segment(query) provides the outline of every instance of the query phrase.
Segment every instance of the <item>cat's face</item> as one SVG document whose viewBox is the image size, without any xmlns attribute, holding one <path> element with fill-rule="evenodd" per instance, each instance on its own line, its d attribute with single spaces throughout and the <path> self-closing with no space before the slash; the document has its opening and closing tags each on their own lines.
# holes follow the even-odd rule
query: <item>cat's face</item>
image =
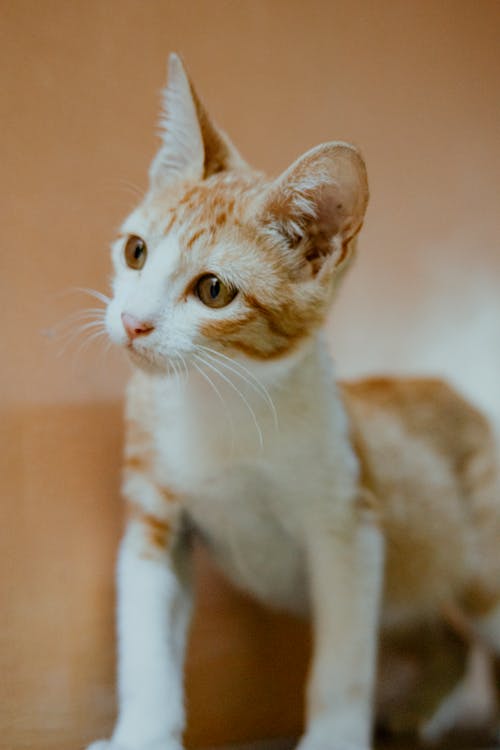
<svg viewBox="0 0 500 750">
<path fill-rule="evenodd" d="M 179 58 L 172 57 L 167 92 L 164 142 L 150 169 L 151 184 L 146 197 L 124 223 L 113 246 L 114 292 L 105 320 L 111 340 L 127 348 L 134 363 L 151 372 L 165 373 L 176 367 L 193 366 L 212 349 L 234 358 L 242 357 L 260 364 L 286 359 L 306 342 L 325 318 L 335 278 L 348 262 L 368 198 L 363 160 L 352 147 L 339 143 L 325 144 L 307 153 L 275 181 L 267 180 L 247 167 L 225 136 L 211 124 L 187 78 Z"/>
</svg>

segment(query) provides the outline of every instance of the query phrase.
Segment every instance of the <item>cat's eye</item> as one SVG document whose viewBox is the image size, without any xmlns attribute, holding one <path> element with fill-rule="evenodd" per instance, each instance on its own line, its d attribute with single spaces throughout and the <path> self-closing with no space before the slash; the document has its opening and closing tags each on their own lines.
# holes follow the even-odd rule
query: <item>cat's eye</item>
<svg viewBox="0 0 500 750">
<path fill-rule="evenodd" d="M 138 270 L 142 269 L 145 263 L 147 255 L 147 250 L 146 243 L 139 236 L 133 235 L 128 238 L 125 247 L 124 254 L 127 265 L 134 270 Z"/>
<path fill-rule="evenodd" d="M 237 292 L 235 288 L 226 284 L 215 275 L 207 274 L 199 279 L 195 288 L 195 292 L 198 297 L 207 307 L 218 308 L 224 307 L 230 303 L 234 298 Z"/>
</svg>

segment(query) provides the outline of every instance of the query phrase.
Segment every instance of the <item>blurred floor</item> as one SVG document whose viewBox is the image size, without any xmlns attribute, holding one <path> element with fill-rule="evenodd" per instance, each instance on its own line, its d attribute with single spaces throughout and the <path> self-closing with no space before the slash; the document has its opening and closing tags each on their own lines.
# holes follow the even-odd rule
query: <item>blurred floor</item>
<svg viewBox="0 0 500 750">
<path fill-rule="evenodd" d="M 266 742 L 249 743 L 241 745 L 224 746 L 224 748 L 213 748 L 210 750 L 293 750 L 294 746 L 293 740 L 275 740 Z M 392 742 L 388 744 L 376 744 L 376 750 L 416 750 L 415 744 L 410 741 L 405 742 Z M 498 750 L 499 745 L 493 746 L 480 745 L 469 746 L 461 745 L 459 750 Z"/>
</svg>

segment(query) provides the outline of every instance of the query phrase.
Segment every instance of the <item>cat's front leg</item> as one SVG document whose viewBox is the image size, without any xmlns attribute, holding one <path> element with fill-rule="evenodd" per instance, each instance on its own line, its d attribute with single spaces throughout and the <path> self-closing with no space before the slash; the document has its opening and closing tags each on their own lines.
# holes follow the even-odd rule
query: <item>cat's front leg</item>
<svg viewBox="0 0 500 750">
<path fill-rule="evenodd" d="M 111 740 L 94 743 L 88 750 L 182 750 L 181 737 L 184 727 L 183 683 L 182 676 L 184 648 L 191 605 L 188 552 L 187 545 L 165 520 L 137 511 L 130 520 L 120 548 L 117 570 L 118 604 L 117 616 L 118 636 L 118 671 L 119 713 L 117 723 Z"/>
<path fill-rule="evenodd" d="M 368 750 L 371 746 L 373 703 L 380 595 L 383 572 L 383 538 L 372 516 L 368 516 L 359 522 L 352 518 L 337 525 L 319 519 L 308 527 L 307 540 L 313 615 L 314 651 L 309 680 L 306 731 L 297 750 Z"/>
</svg>

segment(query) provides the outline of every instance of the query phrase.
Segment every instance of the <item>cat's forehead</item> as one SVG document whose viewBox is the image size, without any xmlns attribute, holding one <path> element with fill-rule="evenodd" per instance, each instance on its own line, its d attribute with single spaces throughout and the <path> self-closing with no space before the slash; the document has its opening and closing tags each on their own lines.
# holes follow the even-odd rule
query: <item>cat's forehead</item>
<svg viewBox="0 0 500 750">
<path fill-rule="evenodd" d="M 215 239 L 216 235 L 233 227 L 239 227 L 248 220 L 252 213 L 252 207 L 263 186 L 264 179 L 252 173 L 229 173 L 214 176 L 202 182 L 188 183 L 151 192 L 140 209 L 142 220 L 155 235 L 166 235 L 172 231 L 183 239 L 183 244 L 188 248 L 204 235 L 206 240 Z"/>
</svg>

